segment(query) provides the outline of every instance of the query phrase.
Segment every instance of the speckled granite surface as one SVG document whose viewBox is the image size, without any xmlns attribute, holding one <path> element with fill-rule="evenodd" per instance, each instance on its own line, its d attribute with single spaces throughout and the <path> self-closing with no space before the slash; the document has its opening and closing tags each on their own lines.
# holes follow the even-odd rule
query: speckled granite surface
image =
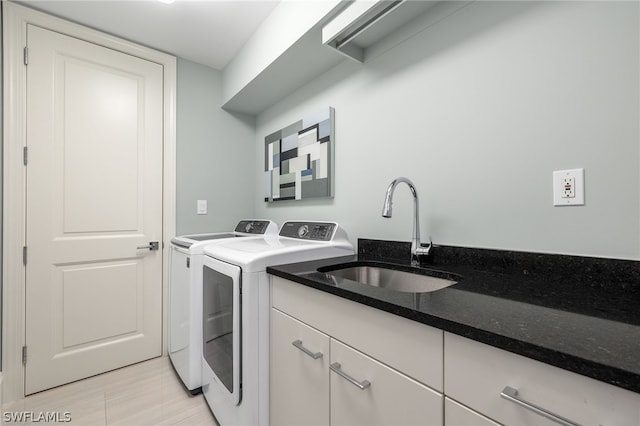
<svg viewBox="0 0 640 426">
<path fill-rule="evenodd" d="M 318 271 L 340 263 L 381 261 L 395 264 L 397 268 L 407 268 L 410 243 L 370 240 L 359 240 L 357 256 L 269 267 L 268 273 L 392 313 L 605 382 L 640 393 L 640 262 L 634 261 L 451 247 L 434 247 L 431 258 L 422 266 L 423 270 L 437 270 L 455 274 L 462 278 L 456 285 L 429 293 L 404 293 L 369 286 Z"/>
</svg>

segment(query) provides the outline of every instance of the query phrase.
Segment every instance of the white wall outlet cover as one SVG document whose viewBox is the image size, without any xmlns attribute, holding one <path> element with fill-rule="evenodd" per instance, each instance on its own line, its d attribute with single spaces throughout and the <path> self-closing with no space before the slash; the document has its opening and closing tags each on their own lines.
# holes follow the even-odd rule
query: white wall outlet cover
<svg viewBox="0 0 640 426">
<path fill-rule="evenodd" d="M 554 206 L 569 206 L 584 205 L 584 191 L 585 187 L 584 182 L 584 168 L 576 169 L 557 171 L 553 171 L 553 188 Z"/>
<path fill-rule="evenodd" d="M 197 214 L 202 215 L 207 214 L 207 200 L 197 200 Z"/>
</svg>

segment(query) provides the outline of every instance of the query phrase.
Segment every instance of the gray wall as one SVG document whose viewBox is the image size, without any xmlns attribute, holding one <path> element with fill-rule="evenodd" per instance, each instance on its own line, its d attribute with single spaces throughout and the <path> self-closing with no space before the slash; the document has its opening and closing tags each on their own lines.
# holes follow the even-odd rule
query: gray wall
<svg viewBox="0 0 640 426">
<path fill-rule="evenodd" d="M 258 116 L 254 168 L 262 171 L 264 154 L 263 137 L 324 105 L 336 108 L 336 187 L 334 200 L 265 204 L 261 199 L 263 185 L 261 173 L 255 176 L 255 214 L 281 222 L 287 219 L 310 218 L 337 220 L 344 225 L 353 240 L 358 237 L 409 241 L 411 232 L 411 199 L 405 186 L 396 191 L 393 219 L 383 219 L 380 214 L 386 186 L 398 175 L 414 180 L 420 196 L 422 238 L 431 235 L 434 242 L 451 245 L 640 259 L 640 169 L 639 4 L 635 2 L 477 2 L 472 4 L 363 64 L 346 61 Z M 586 205 L 582 207 L 554 207 L 552 201 L 552 171 L 585 167 Z"/>
<path fill-rule="evenodd" d="M 249 165 L 254 155 L 255 118 L 231 114 L 221 109 L 221 73 L 214 69 L 179 58 L 177 80 L 177 182 L 176 231 L 178 235 L 219 231 L 227 231 L 234 228 L 239 219 L 253 217 L 253 196 L 254 172 Z M 196 202 L 199 198 L 208 200 L 208 215 L 196 215 Z"/>
</svg>

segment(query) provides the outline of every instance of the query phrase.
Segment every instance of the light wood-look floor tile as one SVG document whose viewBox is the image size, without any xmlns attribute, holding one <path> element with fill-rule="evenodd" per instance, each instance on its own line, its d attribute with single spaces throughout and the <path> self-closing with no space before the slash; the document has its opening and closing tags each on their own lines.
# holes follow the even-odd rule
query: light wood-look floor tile
<svg viewBox="0 0 640 426">
<path fill-rule="evenodd" d="M 40 413 L 59 412 L 61 418 L 66 411 L 71 414 L 70 426 L 108 426 L 112 425 L 135 426 L 175 425 L 188 426 L 218 426 L 202 395 L 192 396 L 184 387 L 170 364 L 169 357 L 161 357 L 32 395 L 15 402 L 3 406 L 3 419 L 7 413 L 32 413 L 36 416 Z M 21 423 L 11 422 L 17 425 L 48 424 L 44 422 L 33 423 L 29 422 Z"/>
</svg>

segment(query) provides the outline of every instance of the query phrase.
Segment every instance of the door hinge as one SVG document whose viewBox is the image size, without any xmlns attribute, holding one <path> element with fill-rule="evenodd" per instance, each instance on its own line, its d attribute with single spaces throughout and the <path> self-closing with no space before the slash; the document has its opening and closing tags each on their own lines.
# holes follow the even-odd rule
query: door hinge
<svg viewBox="0 0 640 426">
<path fill-rule="evenodd" d="M 23 54 L 24 64 L 25 66 L 28 65 L 28 47 L 24 47 Z"/>
<path fill-rule="evenodd" d="M 23 248 L 23 263 L 26 267 L 27 263 L 27 248 L 25 245 Z"/>
<path fill-rule="evenodd" d="M 186 267 L 189 268 L 190 268 L 190 258 L 187 257 L 186 260 Z"/>
<path fill-rule="evenodd" d="M 22 347 L 22 361 L 23 365 L 26 365 L 27 361 L 27 347 L 26 345 Z"/>
<path fill-rule="evenodd" d="M 28 147 L 25 146 L 23 149 L 23 164 L 26 166 L 28 163 Z"/>
</svg>

